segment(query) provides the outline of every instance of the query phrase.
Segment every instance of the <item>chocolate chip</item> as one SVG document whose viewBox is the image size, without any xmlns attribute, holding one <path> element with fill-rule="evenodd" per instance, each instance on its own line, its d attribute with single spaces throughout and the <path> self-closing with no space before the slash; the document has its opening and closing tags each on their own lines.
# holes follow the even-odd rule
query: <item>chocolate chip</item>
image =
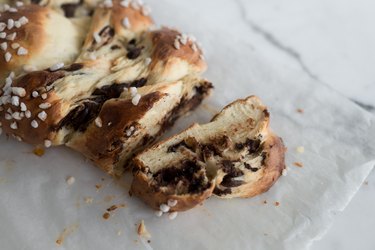
<svg viewBox="0 0 375 250">
<path fill-rule="evenodd" d="M 75 63 L 71 64 L 68 68 L 65 68 L 65 71 L 71 72 L 72 71 L 77 71 L 83 68 L 83 64 L 81 63 Z"/>
<path fill-rule="evenodd" d="M 76 10 L 80 5 L 81 4 L 73 3 L 66 3 L 61 5 L 61 9 L 63 9 L 65 17 L 70 18 L 74 17 L 75 16 L 75 12 Z"/>
<path fill-rule="evenodd" d="M 219 184 L 225 187 L 237 187 L 242 185 L 246 182 L 239 180 L 233 180 L 233 178 L 228 175 L 224 177 L 222 182 Z"/>
<path fill-rule="evenodd" d="M 185 141 L 182 141 L 169 147 L 167 151 L 168 153 L 175 152 L 173 153 L 177 152 L 178 148 L 183 147 L 187 148 L 188 149 L 193 151 L 193 148 L 189 147 L 186 143 Z"/>
<path fill-rule="evenodd" d="M 232 177 L 230 178 L 235 177 L 243 176 L 244 174 L 240 169 L 236 168 L 235 167 L 233 162 L 228 160 L 223 160 L 222 163 L 222 169 L 227 175 L 225 176 Z"/>
<path fill-rule="evenodd" d="M 114 98 L 118 98 L 124 90 L 125 87 L 128 87 L 129 84 L 127 83 L 122 83 L 120 84 L 114 84 L 103 86 L 103 87 L 99 89 L 95 89 L 95 90 L 93 93 L 93 95 L 100 96 L 104 96 L 108 99 Z"/>
<path fill-rule="evenodd" d="M 187 185 L 188 189 L 187 191 L 191 193 L 197 193 L 201 192 L 209 187 L 209 183 L 205 183 L 205 179 L 203 175 L 195 175 L 202 169 L 196 162 L 191 160 L 186 161 L 182 162 L 180 167 L 171 166 L 173 167 L 167 167 L 156 172 L 153 176 L 158 185 L 161 186 L 177 185 L 181 181 Z"/>
<path fill-rule="evenodd" d="M 254 153 L 258 152 L 257 151 L 260 147 L 261 141 L 258 139 L 254 140 L 250 139 L 247 139 L 245 145 L 246 143 L 246 145 L 248 149 L 250 154 Z"/>
<path fill-rule="evenodd" d="M 235 145 L 235 149 L 238 151 L 240 151 L 244 149 L 245 145 L 241 143 L 236 143 Z"/>
<path fill-rule="evenodd" d="M 60 121 L 59 125 L 59 129 L 60 128 L 65 126 L 70 127 L 77 131 L 85 131 L 88 126 L 97 116 L 99 112 L 102 105 L 103 100 L 101 99 L 93 99 L 91 100 L 87 100 L 71 111 L 70 111 L 68 115 L 64 117 L 64 119 Z"/>
<path fill-rule="evenodd" d="M 116 50 L 122 48 L 118 45 L 113 45 L 109 48 L 112 50 Z"/>
<path fill-rule="evenodd" d="M 133 60 L 139 57 L 144 47 L 133 47 L 135 48 L 130 48 L 130 49 L 127 54 L 127 58 Z"/>
<path fill-rule="evenodd" d="M 136 45 L 136 41 L 137 43 L 136 39 L 132 39 L 127 43 L 131 45 Z"/>
<path fill-rule="evenodd" d="M 248 169 L 253 172 L 256 172 L 260 169 L 256 168 L 251 167 L 251 165 L 247 163 L 244 163 L 245 168 Z"/>
<path fill-rule="evenodd" d="M 225 188 L 227 189 L 222 190 L 218 188 L 215 188 L 213 192 L 215 192 L 213 193 L 219 196 L 222 196 L 227 195 L 232 193 L 231 189 L 229 188 Z"/>
<path fill-rule="evenodd" d="M 141 78 L 139 79 L 134 81 L 130 83 L 129 87 L 134 87 L 139 88 L 145 86 L 147 82 L 147 78 Z"/>
</svg>

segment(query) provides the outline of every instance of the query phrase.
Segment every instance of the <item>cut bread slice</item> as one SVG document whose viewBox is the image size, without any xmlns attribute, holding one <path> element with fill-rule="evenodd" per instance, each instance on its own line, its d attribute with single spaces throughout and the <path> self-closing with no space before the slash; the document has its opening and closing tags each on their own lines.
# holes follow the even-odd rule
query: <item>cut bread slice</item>
<svg viewBox="0 0 375 250">
<path fill-rule="evenodd" d="M 130 192 L 142 199 L 154 209 L 159 209 L 160 205 L 165 204 L 170 200 L 176 200 L 178 205 L 172 206 L 170 211 L 182 211 L 192 208 L 202 202 L 213 194 L 221 198 L 252 197 L 267 191 L 276 181 L 280 176 L 285 168 L 284 158 L 285 150 L 282 139 L 273 134 L 269 129 L 269 112 L 256 96 L 252 96 L 245 99 L 235 101 L 226 107 L 207 124 L 203 125 L 195 124 L 183 132 L 149 148 L 135 157 L 133 170 L 134 178 Z"/>
</svg>

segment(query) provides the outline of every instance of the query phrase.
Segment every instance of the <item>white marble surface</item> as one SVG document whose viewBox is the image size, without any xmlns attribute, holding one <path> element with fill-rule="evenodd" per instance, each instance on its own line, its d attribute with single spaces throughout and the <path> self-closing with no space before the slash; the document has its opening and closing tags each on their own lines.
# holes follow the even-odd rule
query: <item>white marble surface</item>
<svg viewBox="0 0 375 250">
<path fill-rule="evenodd" d="M 270 57 L 277 50 L 286 56 L 278 62 L 303 71 L 308 75 L 324 84 L 328 85 L 348 98 L 360 104 L 370 112 L 375 113 L 375 73 L 374 69 L 375 61 L 375 37 L 374 26 L 375 18 L 373 10 L 375 9 L 375 1 L 369 0 L 281 0 L 236 0 L 237 4 L 243 9 L 242 14 L 246 22 L 254 32 L 264 39 L 264 43 L 258 42 L 254 44 L 267 51 Z M 374 197 L 375 189 L 375 171 L 373 171 L 364 185 L 344 212 L 338 215 L 334 224 L 325 237 L 312 246 L 313 250 L 326 250 L 335 249 L 346 250 L 355 249 L 359 247 L 363 250 L 375 250 L 375 239 L 372 232 L 375 227 L 375 201 Z M 271 46 L 276 50 L 271 50 L 267 47 Z"/>
<path fill-rule="evenodd" d="M 294 69 L 297 75 L 303 74 L 335 89 L 348 98 L 356 100 L 369 106 L 369 110 L 375 105 L 375 101 L 371 99 L 375 92 L 375 72 L 371 69 L 375 61 L 375 34 L 372 28 L 374 21 L 371 15 L 375 2 L 368 0 L 351 1 L 347 0 L 235 0 L 231 1 L 217 1 L 216 8 L 226 8 L 228 15 L 234 15 L 227 19 L 233 21 L 223 25 L 230 30 L 234 24 L 246 27 L 251 42 L 242 43 L 234 36 L 230 38 L 234 40 L 233 46 L 249 46 L 265 55 L 272 63 L 272 68 L 278 67 L 278 71 Z M 361 249 L 368 250 L 375 248 L 375 240 L 372 233 L 375 223 L 373 213 L 375 206 L 372 195 L 375 191 L 375 172 L 369 178 L 369 185 L 364 185 L 353 201 L 343 213 L 338 215 L 332 228 L 324 238 L 312 246 L 313 250 L 344 249 L 354 249 L 361 245 Z M 154 3 L 156 17 L 164 23 L 174 23 L 170 20 L 163 20 L 163 11 L 180 11 L 179 18 L 182 24 L 175 24 L 185 30 L 193 33 L 200 29 L 187 25 L 184 28 L 183 24 L 192 20 L 204 22 L 214 19 L 225 19 L 225 15 L 214 15 L 225 11 L 213 11 L 202 16 L 197 7 L 197 18 L 195 19 L 190 15 L 183 16 L 184 9 L 179 9 L 175 0 L 166 1 L 173 7 L 156 6 L 156 0 L 151 3 Z M 86 164 L 82 162 L 77 169 L 77 176 L 81 176 L 87 187 L 93 187 L 95 183 L 86 176 Z M 60 168 L 58 172 L 47 169 L 35 163 L 33 164 L 48 175 L 66 176 L 66 169 Z M 85 211 L 75 209 L 73 204 L 71 210 L 66 209 L 67 213 L 71 212 L 77 217 L 84 216 Z M 216 74 L 225 78 L 224 74 L 220 70 L 232 70 L 227 68 L 217 68 L 210 71 L 211 76 Z M 43 185 L 50 184 L 64 186 L 64 180 L 54 184 L 47 178 L 41 181 Z M 212 61 L 218 59 L 213 51 L 208 48 L 208 55 Z M 196 35 L 206 37 L 207 44 L 211 43 L 210 37 L 202 31 Z M 246 62 L 246 60 L 235 58 L 229 58 L 228 62 Z M 124 223 L 131 228 L 133 222 L 125 216 Z M 49 156 L 52 160 L 57 155 L 58 151 L 51 151 Z M 93 190 L 78 190 L 86 194 Z M 62 189 L 56 189 L 56 192 L 69 192 Z M 102 173 L 94 172 L 99 178 Z M 108 225 L 102 224 L 103 228 L 107 227 L 112 230 Z M 50 194 L 49 198 L 53 200 L 54 195 Z M 233 72 L 240 71 L 238 66 Z M 27 179 L 23 185 L 27 187 Z M 57 164 L 51 160 L 51 165 Z M 77 163 L 80 157 L 76 156 Z M 250 80 L 246 77 L 243 81 Z M 147 216 L 146 212 L 141 216 Z M 227 33 L 233 35 L 232 31 Z M 30 177 L 22 171 L 25 176 Z"/>
</svg>

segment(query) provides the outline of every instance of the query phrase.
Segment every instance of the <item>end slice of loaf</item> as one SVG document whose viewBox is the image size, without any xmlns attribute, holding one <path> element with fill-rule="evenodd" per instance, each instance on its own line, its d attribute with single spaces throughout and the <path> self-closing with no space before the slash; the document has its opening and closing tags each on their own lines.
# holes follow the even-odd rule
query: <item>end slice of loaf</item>
<svg viewBox="0 0 375 250">
<path fill-rule="evenodd" d="M 227 106 L 208 123 L 203 125 L 194 124 L 186 130 L 144 151 L 135 157 L 133 170 L 134 178 L 130 192 L 142 199 L 154 209 L 159 209 L 161 204 L 165 204 L 170 200 L 176 200 L 178 204 L 169 211 L 183 211 L 195 207 L 213 194 L 221 198 L 252 197 L 267 191 L 277 180 L 285 167 L 284 159 L 285 148 L 281 139 L 269 130 L 269 122 L 270 116 L 268 110 L 257 97 L 251 96 L 245 99 L 238 100 Z"/>
</svg>

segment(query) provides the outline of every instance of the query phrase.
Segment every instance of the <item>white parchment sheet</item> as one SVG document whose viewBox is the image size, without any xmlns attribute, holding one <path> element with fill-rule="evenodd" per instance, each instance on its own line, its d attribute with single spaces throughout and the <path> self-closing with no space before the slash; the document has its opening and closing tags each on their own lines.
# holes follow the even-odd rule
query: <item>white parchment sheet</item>
<svg viewBox="0 0 375 250">
<path fill-rule="evenodd" d="M 226 14 L 237 10 L 226 1 L 190 1 L 150 0 L 156 21 L 179 27 L 185 31 L 194 33 L 206 48 L 209 70 L 206 75 L 215 85 L 214 95 L 193 114 L 179 121 L 171 133 L 179 131 L 194 122 L 207 122 L 213 115 L 211 109 L 219 110 L 233 100 L 256 93 L 271 110 L 271 126 L 276 133 L 282 136 L 288 148 L 287 161 L 290 171 L 268 193 L 252 199 L 221 200 L 213 197 L 197 208 L 179 215 L 173 222 L 166 217 L 157 218 L 150 209 L 137 199 L 128 196 L 130 175 L 120 181 L 114 181 L 77 154 L 65 148 L 49 149 L 42 158 L 32 154 L 33 147 L 0 136 L 0 249 L 214 249 L 303 249 L 308 247 L 312 241 L 321 237 L 332 222 L 335 213 L 344 209 L 375 164 L 375 118 L 325 86 L 310 79 L 303 74 L 279 63 L 276 57 L 269 57 L 269 53 L 259 50 L 247 26 L 240 23 L 235 15 Z M 143 219 L 152 237 L 150 243 L 138 237 L 135 224 Z M 107 208 L 115 204 L 125 204 L 125 208 L 118 208 L 108 220 L 101 218 Z M 68 176 L 74 176 L 76 181 L 69 187 L 65 180 Z M 64 239 L 61 246 L 55 245 L 65 228 Z M 299 155 L 295 149 L 299 146 L 305 146 L 305 153 Z M 293 162 L 303 162 L 303 168 L 293 167 Z M 304 114 L 296 112 L 298 108 L 304 109 Z"/>
</svg>

